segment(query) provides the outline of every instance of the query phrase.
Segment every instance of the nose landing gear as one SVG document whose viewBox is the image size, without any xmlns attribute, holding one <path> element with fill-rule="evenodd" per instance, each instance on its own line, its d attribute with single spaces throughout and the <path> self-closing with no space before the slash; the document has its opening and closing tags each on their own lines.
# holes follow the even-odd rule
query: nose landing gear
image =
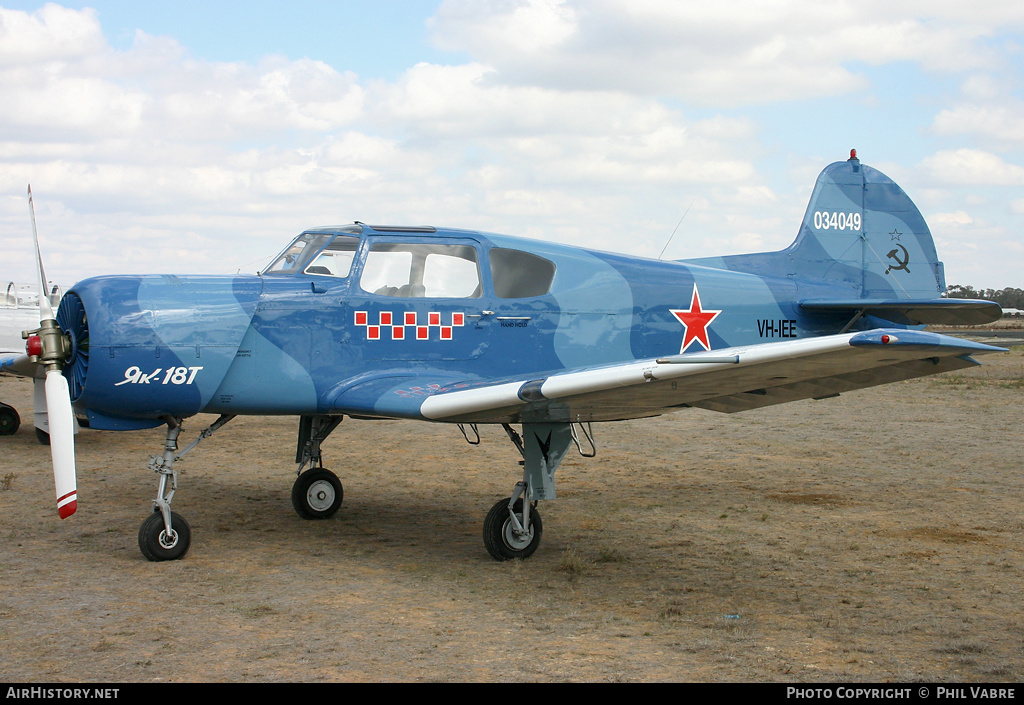
<svg viewBox="0 0 1024 705">
<path fill-rule="evenodd" d="M 148 467 L 159 475 L 157 498 L 153 502 L 153 512 L 140 526 L 138 538 L 140 550 L 149 561 L 163 561 L 180 559 L 186 554 L 190 546 L 191 536 L 190 526 L 181 515 L 171 511 L 171 502 L 177 487 L 177 473 L 173 466 L 203 440 L 234 418 L 234 415 L 222 415 L 181 452 L 177 453 L 177 440 L 182 429 L 182 418 L 166 416 L 167 430 L 163 455 L 151 457 Z"/>
</svg>

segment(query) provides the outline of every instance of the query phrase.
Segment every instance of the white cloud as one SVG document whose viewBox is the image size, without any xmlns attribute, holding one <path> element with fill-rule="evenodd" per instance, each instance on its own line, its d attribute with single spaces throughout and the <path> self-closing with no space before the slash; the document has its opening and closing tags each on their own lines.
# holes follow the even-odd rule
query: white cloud
<svg viewBox="0 0 1024 705">
<path fill-rule="evenodd" d="M 88 8 L 80 12 L 49 3 L 33 14 L 0 8 L 0 65 L 8 67 L 19 67 L 37 65 L 43 62 L 60 61 L 93 54 L 105 50 L 106 44 L 95 10 Z"/>
<path fill-rule="evenodd" d="M 943 150 L 923 160 L 921 166 L 936 183 L 975 185 L 1016 186 L 1024 185 L 1024 167 L 1007 163 L 996 154 L 976 149 L 963 148 L 955 150 Z"/>
<path fill-rule="evenodd" d="M 932 127 L 935 133 L 943 136 L 972 135 L 986 142 L 1024 144 L 1024 121 L 1021 117 L 1024 112 L 1024 102 L 1004 97 L 1000 102 L 986 104 L 961 104 L 940 111 L 936 117 Z"/>
<path fill-rule="evenodd" d="M 973 224 L 974 220 L 969 214 L 964 211 L 960 210 L 959 211 L 947 213 L 938 213 L 933 215 L 928 218 L 928 222 L 934 225 L 951 226 L 960 226 Z"/>
<path fill-rule="evenodd" d="M 849 2 L 809 3 L 797 1 L 754 0 L 720 3 L 668 3 L 655 0 L 446 0 L 432 24 L 438 46 L 463 50 L 494 69 L 502 82 L 559 88 L 578 87 L 680 97 L 694 104 L 725 106 L 848 94 L 868 88 L 866 77 L 849 67 L 856 62 L 875 66 L 896 61 L 915 62 L 927 70 L 954 71 L 995 66 L 999 57 L 987 43 L 997 28 L 1022 22 L 1022 12 L 981 2 L 977 13 L 967 13 L 950 3 L 932 3 L 917 9 L 881 2 Z"/>
<path fill-rule="evenodd" d="M 551 50 L 570 39 L 577 30 L 578 12 L 563 0 L 531 0 L 511 3 L 504 0 L 476 0 L 472 2 L 446 2 L 438 14 L 429 24 L 437 30 L 437 41 L 441 47 L 449 49 L 462 49 L 463 37 L 473 35 L 475 44 L 481 46 L 502 46 L 507 51 L 526 54 Z"/>
<path fill-rule="evenodd" d="M 322 62 L 306 59 L 295 61 L 269 55 L 257 66 L 238 63 L 213 63 L 190 60 L 174 40 L 137 33 L 132 49 L 118 53 L 105 43 L 93 10 L 74 11 L 48 4 L 35 15 L 0 9 L 0 115 L 5 134 L 36 142 L 60 141 L 90 143 L 98 139 L 156 138 L 194 143 L 252 139 L 285 130 L 325 131 L 340 128 L 362 113 L 362 91 L 353 74 L 341 74 Z"/>
<path fill-rule="evenodd" d="M 912 172 L 927 183 L 918 192 L 943 194 L 931 204 L 941 227 L 958 227 L 959 212 L 979 220 L 986 205 L 969 203 L 990 184 L 1018 185 L 1024 173 L 1003 150 L 963 144 L 988 122 L 1006 142 L 1018 141 L 1013 102 L 989 68 L 1006 58 L 992 49 L 1004 28 L 1022 26 L 1019 12 L 980 1 L 972 12 L 945 0 L 904 11 L 878 1 L 809 4 L 793 2 L 678 3 L 600 0 L 446 1 L 432 23 L 437 42 L 473 57 L 462 65 L 412 64 L 396 81 L 368 81 L 318 60 L 268 55 L 258 62 L 208 62 L 193 57 L 173 38 L 137 33 L 131 47 L 120 52 L 106 43 L 95 12 L 50 6 L 31 14 L 0 9 L 0 194 L 0 240 L 13 267 L 26 227 L 24 183 L 33 182 L 43 240 L 61 235 L 62 247 L 53 265 L 75 275 L 115 270 L 208 272 L 256 269 L 302 227 L 350 221 L 420 223 L 485 229 L 656 256 L 690 203 L 694 205 L 672 243 L 670 256 L 691 257 L 783 247 L 793 239 L 815 177 L 835 137 L 802 152 L 766 129 L 762 113 L 742 106 L 770 103 L 800 143 L 849 127 L 820 116 L 848 104 L 867 114 L 870 67 L 905 61 L 929 70 L 959 72 L 964 98 L 927 114 L 945 147 Z M 858 131 L 884 130 L 866 122 Z"/>
</svg>

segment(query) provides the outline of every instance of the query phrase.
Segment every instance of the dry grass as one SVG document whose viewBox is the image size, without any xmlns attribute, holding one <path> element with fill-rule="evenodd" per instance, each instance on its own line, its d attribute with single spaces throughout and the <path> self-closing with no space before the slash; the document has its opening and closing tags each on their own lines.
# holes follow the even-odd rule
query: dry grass
<svg viewBox="0 0 1024 705">
<path fill-rule="evenodd" d="M 483 514 L 517 480 L 517 456 L 499 429 L 482 428 L 483 446 L 469 447 L 454 426 L 346 420 L 325 446 L 325 458 L 345 483 L 345 506 L 328 522 L 303 522 L 289 506 L 295 419 L 238 419 L 188 456 L 174 505 L 193 528 L 193 548 L 183 561 L 156 565 L 141 558 L 135 538 L 157 484 L 145 461 L 163 445 L 160 431 L 121 434 L 85 431 L 78 437 L 80 512 L 62 523 L 56 516 L 47 450 L 37 444 L 30 425 L 2 440 L 0 511 L 0 641 L 4 646 L 3 678 L 10 681 L 827 681 L 1013 682 L 1024 678 L 1024 512 L 1021 508 L 1024 353 L 1018 348 L 956 378 L 923 380 L 732 416 L 693 411 L 646 421 L 597 426 L 598 457 L 570 457 L 559 470 L 559 501 L 540 503 L 546 533 L 540 551 L 528 561 L 499 564 L 488 559 L 480 538 Z M 2 379 L 0 397 L 30 417 L 31 386 L 22 380 Z"/>
</svg>

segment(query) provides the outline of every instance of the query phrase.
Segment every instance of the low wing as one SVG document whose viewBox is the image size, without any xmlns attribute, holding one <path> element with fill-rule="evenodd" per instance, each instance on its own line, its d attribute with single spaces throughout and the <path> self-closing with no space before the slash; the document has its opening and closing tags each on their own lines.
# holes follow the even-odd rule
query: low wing
<svg viewBox="0 0 1024 705">
<path fill-rule="evenodd" d="M 467 423 L 605 421 L 654 416 L 683 407 L 696 407 L 729 413 L 791 401 L 834 396 L 842 392 L 974 366 L 971 354 L 1003 351 L 1003 349 L 938 334 L 899 329 L 871 331 L 763 344 L 566 371 L 532 377 L 453 383 L 426 375 L 411 376 L 402 383 L 380 377 L 372 388 L 375 399 L 372 415 Z M 350 414 L 341 403 L 334 411 Z"/>
</svg>

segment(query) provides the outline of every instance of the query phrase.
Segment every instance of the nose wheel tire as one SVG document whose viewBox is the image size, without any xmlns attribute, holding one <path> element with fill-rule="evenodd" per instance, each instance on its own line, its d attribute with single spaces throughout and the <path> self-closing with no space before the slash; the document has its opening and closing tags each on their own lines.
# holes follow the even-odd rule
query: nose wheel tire
<svg viewBox="0 0 1024 705">
<path fill-rule="evenodd" d="M 518 530 L 509 512 L 509 499 L 507 498 L 496 503 L 486 515 L 483 530 L 483 537 L 485 546 L 492 557 L 500 561 L 529 558 L 539 546 L 543 528 L 540 514 L 531 506 L 529 528 L 525 533 Z M 523 522 L 523 499 L 516 501 L 513 511 L 521 526 Z"/>
<path fill-rule="evenodd" d="M 176 513 L 171 512 L 171 532 L 167 533 L 161 512 L 155 510 L 142 524 L 139 531 L 139 544 L 141 552 L 149 561 L 163 561 L 180 559 L 185 555 L 189 548 L 191 537 L 190 527 L 183 517 Z"/>
<path fill-rule="evenodd" d="M 343 502 L 343 488 L 342 484 L 336 475 L 330 471 L 323 468 L 311 468 L 300 475 L 294 483 L 291 494 L 292 503 L 295 510 L 302 518 L 313 519 L 325 519 L 337 512 Z"/>
</svg>

